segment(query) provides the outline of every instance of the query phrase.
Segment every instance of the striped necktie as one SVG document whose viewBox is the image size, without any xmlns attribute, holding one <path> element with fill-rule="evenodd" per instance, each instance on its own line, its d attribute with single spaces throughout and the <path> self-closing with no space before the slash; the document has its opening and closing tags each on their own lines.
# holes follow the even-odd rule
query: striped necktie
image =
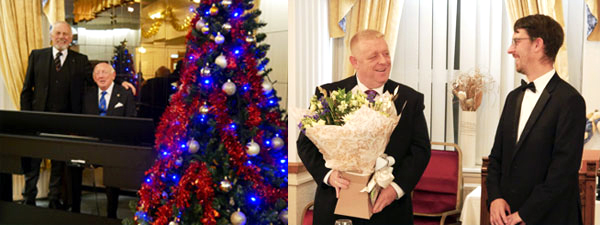
<svg viewBox="0 0 600 225">
<path fill-rule="evenodd" d="M 100 116 L 105 116 L 106 114 L 107 106 L 105 96 L 107 93 L 106 91 L 102 91 L 101 100 L 100 98 L 99 104 L 99 108 Z"/>
<path fill-rule="evenodd" d="M 62 55 L 62 54 L 59 50 L 59 53 L 58 51 L 54 60 L 55 67 L 57 72 L 60 71 L 61 67 L 61 62 L 60 58 Z"/>
</svg>

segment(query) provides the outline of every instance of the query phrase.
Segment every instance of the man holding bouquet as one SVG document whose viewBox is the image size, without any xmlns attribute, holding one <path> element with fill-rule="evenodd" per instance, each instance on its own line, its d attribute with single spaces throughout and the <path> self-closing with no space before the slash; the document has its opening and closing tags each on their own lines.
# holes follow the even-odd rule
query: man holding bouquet
<svg viewBox="0 0 600 225">
<path fill-rule="evenodd" d="M 340 89 L 344 89 L 348 92 L 365 93 L 370 96 L 381 95 L 385 92 L 393 93 L 397 87 L 397 97 L 394 101 L 396 112 L 401 114 L 400 120 L 391 134 L 390 140 L 385 148 L 385 154 L 394 158 L 393 171 L 394 178 L 392 183 L 380 191 L 372 210 L 373 214 L 369 220 L 354 218 L 350 218 L 354 224 L 413 224 L 411 192 L 419 180 L 429 162 L 430 154 L 430 142 L 423 110 L 423 95 L 409 87 L 395 82 L 389 79 L 391 63 L 388 47 L 383 35 L 379 31 L 365 30 L 354 35 L 350 42 L 351 53 L 350 61 L 356 71 L 355 75 L 340 81 L 321 86 L 325 91 L 330 92 Z M 339 190 L 348 188 L 350 181 L 342 176 L 342 172 L 327 168 L 323 155 L 315 145 L 305 134 L 301 133 L 297 141 L 298 153 L 303 163 L 318 185 L 315 196 L 313 224 L 334 224 L 335 220 L 349 217 L 334 215 Z M 321 92 L 317 90 L 315 95 L 322 96 Z"/>
<path fill-rule="evenodd" d="M 586 120 L 584 99 L 573 87 L 559 77 L 553 66 L 558 51 L 563 42 L 563 31 L 560 25 L 550 17 L 538 14 L 524 17 L 515 22 L 512 43 L 508 51 L 515 59 L 516 71 L 526 75 L 526 80 L 522 80 L 522 85 L 508 94 L 499 122 L 493 147 L 489 156 L 489 161 L 487 182 L 488 204 L 490 211 L 490 221 L 491 225 L 518 224 L 582 224 L 578 183 L 578 176 L 582 155 Z"/>
</svg>

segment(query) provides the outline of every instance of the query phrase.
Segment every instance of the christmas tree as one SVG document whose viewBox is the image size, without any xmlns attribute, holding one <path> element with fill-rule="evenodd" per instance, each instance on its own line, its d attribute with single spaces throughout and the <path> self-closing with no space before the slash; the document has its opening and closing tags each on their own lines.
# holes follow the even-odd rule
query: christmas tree
<svg viewBox="0 0 600 225">
<path fill-rule="evenodd" d="M 253 10 L 252 0 L 202 0 L 196 11 L 196 16 L 191 22 L 192 27 L 187 36 L 187 49 L 177 93 L 173 95 L 157 129 L 155 145 L 158 155 L 155 163 L 146 173 L 145 181 L 138 193 L 140 198 L 137 204 L 134 220 L 139 224 L 287 224 L 287 121 L 278 104 L 279 100 L 267 74 L 272 70 L 265 67 L 269 60 L 265 56 L 269 46 L 265 44 L 258 44 L 267 36 L 262 33 L 255 34 L 256 29 L 265 25 L 257 20 L 260 10 Z"/>
<path fill-rule="evenodd" d="M 117 80 L 122 81 L 126 81 L 132 84 L 139 91 L 139 83 L 140 78 L 135 72 L 133 59 L 126 46 L 127 42 L 126 40 L 123 40 L 119 46 L 115 46 L 115 50 L 114 51 L 115 55 L 113 57 L 112 65 L 116 72 Z"/>
</svg>

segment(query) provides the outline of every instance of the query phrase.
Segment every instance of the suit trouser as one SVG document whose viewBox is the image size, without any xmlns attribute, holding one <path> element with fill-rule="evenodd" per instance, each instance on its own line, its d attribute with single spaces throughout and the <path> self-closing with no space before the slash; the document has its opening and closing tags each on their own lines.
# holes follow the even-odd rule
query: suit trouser
<svg viewBox="0 0 600 225">
<path fill-rule="evenodd" d="M 34 203 L 38 191 L 36 186 L 39 178 L 41 158 L 22 157 L 22 165 L 23 171 L 25 175 L 25 187 L 22 194 L 26 203 Z M 64 171 L 65 166 L 65 162 L 53 160 L 51 160 L 51 174 L 50 178 L 48 198 L 50 201 L 59 199 L 61 194 L 62 180 L 62 175 Z"/>
<path fill-rule="evenodd" d="M 110 218 L 117 218 L 118 199 L 120 191 L 120 188 L 114 187 L 106 187 L 107 203 L 107 217 Z"/>
</svg>

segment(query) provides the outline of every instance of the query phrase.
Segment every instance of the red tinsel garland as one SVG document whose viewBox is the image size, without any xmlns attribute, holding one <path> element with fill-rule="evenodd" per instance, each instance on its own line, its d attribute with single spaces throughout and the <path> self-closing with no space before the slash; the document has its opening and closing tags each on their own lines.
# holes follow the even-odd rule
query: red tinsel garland
<svg viewBox="0 0 600 225">
<path fill-rule="evenodd" d="M 182 73 L 180 90 L 173 95 L 169 106 L 165 111 L 157 128 L 155 146 L 158 151 L 166 151 L 167 155 L 160 157 L 146 173 L 151 182 L 144 182 L 139 192 L 140 200 L 138 204 L 138 209 L 146 212 L 155 213 L 154 224 L 167 224 L 172 217 L 172 207 L 176 206 L 182 210 L 190 206 L 190 196 L 193 191 L 204 210 L 201 222 L 205 224 L 216 224 L 216 218 L 220 214 L 212 208 L 215 185 L 204 163 L 191 162 L 180 179 L 177 185 L 173 187 L 171 195 L 162 195 L 167 185 L 160 179 L 165 177 L 167 172 L 179 167 L 176 162 L 185 151 L 180 145 L 187 142 L 187 128 L 193 115 L 197 115 L 197 109 L 205 102 L 196 95 L 190 104 L 186 103 L 184 99 L 191 94 L 190 89 L 197 82 L 196 77 L 200 68 L 196 65 L 197 59 L 216 49 L 217 45 L 212 42 L 205 42 L 200 46 L 188 45 Z M 287 188 L 277 188 L 267 184 L 260 174 L 261 168 L 247 163 L 248 157 L 245 152 L 245 144 L 240 143 L 235 130 L 226 127 L 233 122 L 232 118 L 228 115 L 227 96 L 222 92 L 220 87 L 214 86 L 202 88 L 211 90 L 206 101 L 213 107 L 210 112 L 214 115 L 221 140 L 230 156 L 230 160 L 239 178 L 252 182 L 252 187 L 260 198 L 264 198 L 267 203 L 271 204 L 280 199 L 287 202 Z M 244 53 L 242 61 L 246 70 L 236 70 L 233 80 L 236 86 L 249 85 L 250 89 L 241 94 L 246 101 L 253 103 L 247 106 L 248 118 L 243 124 L 250 129 L 259 126 L 263 121 L 260 105 L 265 105 L 267 100 L 262 89 L 262 76 L 257 75 L 257 59 L 253 57 L 253 53 Z M 264 130 L 258 130 L 254 140 L 261 145 L 261 155 L 268 164 L 273 162 L 272 157 L 267 153 L 269 149 L 263 142 Z M 244 39 L 248 33 L 241 29 L 243 20 L 232 20 L 231 39 Z M 265 121 L 280 127 L 286 127 L 278 111 L 264 112 Z M 235 60 L 228 60 L 227 69 L 235 69 L 239 67 Z M 189 31 L 186 39 L 191 42 L 199 40 Z M 249 49 L 251 43 L 246 43 L 241 46 L 245 52 Z M 225 54 L 228 59 L 233 59 L 237 56 L 230 52 Z M 201 18 L 198 16 L 190 22 L 194 24 Z M 287 132 L 283 130 L 283 135 L 287 137 Z M 212 0 L 206 2 L 211 3 L 218 1 Z M 162 201 L 168 202 L 161 206 Z"/>
</svg>

